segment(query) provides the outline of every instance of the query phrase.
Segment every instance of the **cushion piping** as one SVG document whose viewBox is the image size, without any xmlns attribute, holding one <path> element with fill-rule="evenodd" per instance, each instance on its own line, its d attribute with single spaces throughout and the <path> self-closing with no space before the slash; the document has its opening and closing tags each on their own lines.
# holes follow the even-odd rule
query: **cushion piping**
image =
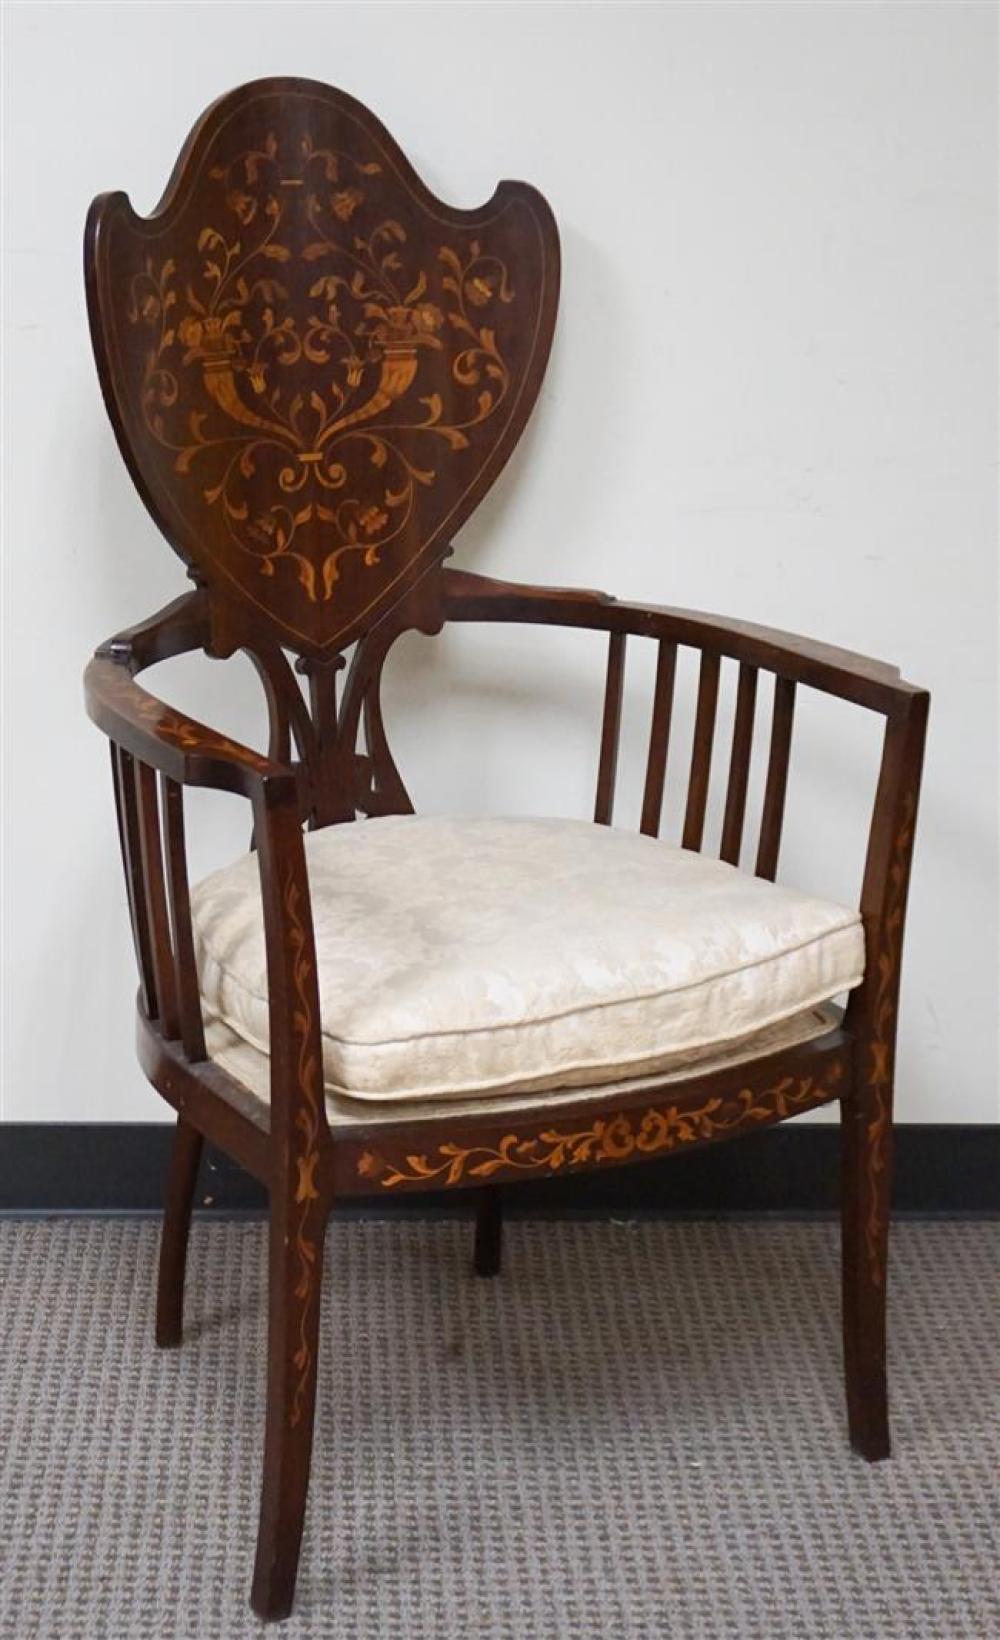
<svg viewBox="0 0 1000 1640">
<path fill-rule="evenodd" d="M 494 1078 L 450 1084 L 441 1083 L 417 1092 L 410 1090 L 385 1092 L 350 1088 L 327 1080 L 324 1066 L 324 1091 L 366 1102 L 388 1103 L 460 1096 L 480 1092 L 521 1092 L 525 1083 L 541 1081 L 551 1082 L 551 1087 L 537 1091 L 554 1091 L 559 1085 L 555 1078 L 608 1068 L 609 1060 L 599 1060 L 584 1060 L 552 1069 L 525 1072 L 500 1082 Z M 634 1065 L 664 1060 L 703 1048 L 719 1047 L 722 1052 L 727 1046 L 831 1000 L 829 988 L 825 987 L 807 1000 L 797 1001 L 794 1007 L 773 1013 L 756 1023 L 752 1032 L 742 1031 L 729 1038 L 709 1037 L 659 1050 L 654 1048 L 641 1054 L 613 1060 L 616 1070 L 626 1071 Z M 256 1051 L 269 1058 L 269 1047 L 233 1024 L 217 1010 L 210 1017 L 217 1018 Z M 863 973 L 841 984 L 835 994 L 852 989 L 862 982 Z"/>
<path fill-rule="evenodd" d="M 400 1047 L 409 1042 L 440 1040 L 523 1029 L 527 1026 L 543 1025 L 582 1014 L 678 995 L 785 960 L 796 953 L 825 942 L 835 935 L 859 926 L 862 920 L 859 913 L 847 913 L 845 921 L 807 939 L 746 963 L 702 975 L 686 984 L 667 986 L 618 998 L 598 1000 L 524 1019 L 476 1025 L 448 1031 L 412 1031 L 401 1037 L 349 1038 L 321 1029 L 321 1037 L 329 1042 L 350 1047 Z M 263 1006 L 269 1006 L 269 996 L 250 989 L 236 974 L 214 955 L 207 941 L 202 936 L 199 941 L 204 952 L 221 972 L 245 995 Z M 215 1015 L 249 1041 L 243 1028 L 233 1024 L 216 1007 Z M 803 1011 L 830 994 L 824 991 L 822 998 L 798 1003 L 791 1013 Z M 839 986 L 838 991 L 861 983 L 863 972 L 857 979 Z M 782 1010 L 773 1022 L 789 1014 Z"/>
<path fill-rule="evenodd" d="M 514 1085 L 482 1084 L 422 1093 L 362 1094 L 324 1082 L 324 1093 L 328 1106 L 334 1101 L 345 1100 L 358 1107 L 353 1119 L 364 1121 L 365 1107 L 402 1105 L 405 1120 L 440 1120 L 439 1116 L 428 1117 L 420 1107 L 440 1102 L 476 1105 L 480 1099 L 488 1106 L 495 1100 L 507 1101 L 515 1111 L 545 1107 L 557 1111 L 561 1103 L 573 1103 L 573 1098 L 596 1103 L 603 1097 L 637 1090 L 664 1076 L 663 1098 L 674 1085 L 726 1067 L 725 1062 L 728 1053 L 746 1046 L 749 1050 L 767 1027 L 761 1028 L 721 1046 L 719 1056 L 712 1051 L 716 1044 L 706 1045 L 710 1050 L 693 1062 L 673 1063 L 675 1058 L 685 1060 L 684 1051 L 662 1057 L 664 1062 L 657 1066 L 654 1055 L 651 1068 L 629 1076 L 627 1066 L 622 1064 L 622 1076 L 614 1075 L 605 1082 L 553 1083 L 540 1089 Z M 740 1052 L 731 1067 L 734 1073 L 773 1055 L 815 1041 L 839 1025 L 836 1016 L 822 1019 L 819 1028 L 790 1043 L 771 1045 L 758 1052 Z M 225 1057 L 213 1051 L 209 1056 L 256 1101 L 268 1108 L 271 1095 L 251 1086 L 225 1064 Z M 784 1024 L 829 1006 L 829 999 L 790 1014 Z M 246 1039 L 236 1039 L 269 1065 L 269 1056 Z M 205 1021 L 209 1030 L 212 1023 L 226 1024 L 216 1016 Z"/>
</svg>

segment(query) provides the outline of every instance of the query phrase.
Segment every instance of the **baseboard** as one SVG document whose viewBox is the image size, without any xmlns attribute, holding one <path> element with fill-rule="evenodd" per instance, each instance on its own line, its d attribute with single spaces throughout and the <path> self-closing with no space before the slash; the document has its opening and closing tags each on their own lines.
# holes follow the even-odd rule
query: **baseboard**
<svg viewBox="0 0 1000 1640">
<path fill-rule="evenodd" d="M 659 1215 L 802 1214 L 835 1212 L 838 1199 L 839 1134 L 836 1126 L 783 1125 L 724 1144 L 633 1167 L 504 1188 L 509 1212 L 534 1217 L 579 1213 L 611 1217 L 638 1213 Z M 4 1124 L 0 1126 L 0 1212 L 151 1212 L 160 1208 L 173 1127 L 161 1124 Z M 894 1207 L 904 1214 L 1000 1215 L 1000 1125 L 900 1125 L 897 1129 Z M 222 1214 L 262 1210 L 266 1202 L 262 1187 L 225 1156 L 209 1152 L 203 1165 L 197 1200 L 200 1210 Z M 469 1198 L 464 1192 L 415 1196 L 391 1204 L 379 1197 L 352 1205 L 351 1212 L 380 1218 L 399 1211 L 426 1217 L 469 1212 Z"/>
</svg>

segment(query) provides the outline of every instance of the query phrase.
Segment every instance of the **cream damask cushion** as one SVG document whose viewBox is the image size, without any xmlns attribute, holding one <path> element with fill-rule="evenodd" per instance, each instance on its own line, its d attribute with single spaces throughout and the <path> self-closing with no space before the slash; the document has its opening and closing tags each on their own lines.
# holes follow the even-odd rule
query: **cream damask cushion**
<svg viewBox="0 0 1000 1640">
<path fill-rule="evenodd" d="M 865 949 L 859 913 L 743 874 L 732 867 L 645 837 L 587 823 L 561 820 L 406 816 L 331 827 L 305 836 L 316 939 L 325 1084 L 329 1093 L 376 1101 L 465 1098 L 621 1081 L 711 1057 L 860 983 Z M 206 1016 L 263 1055 L 268 1051 L 267 982 L 257 858 L 251 854 L 204 879 L 191 893 L 194 933 Z"/>
<path fill-rule="evenodd" d="M 531 1092 L 512 1091 L 373 1101 L 326 1090 L 328 1124 L 335 1129 L 357 1128 L 360 1123 L 368 1133 L 377 1124 L 431 1122 L 446 1116 L 457 1120 L 464 1116 L 497 1114 L 512 1120 L 541 1108 L 555 1116 L 563 1104 L 572 1106 L 666 1088 L 697 1070 L 701 1074 L 736 1068 L 754 1059 L 798 1046 L 831 1030 L 839 1023 L 839 1010 L 827 1002 L 731 1043 L 669 1056 L 665 1065 L 653 1074 Z M 256 1120 L 270 1102 L 270 1059 L 216 1018 L 207 1020 L 205 1036 L 208 1055 L 237 1084 L 232 1095 L 237 1106 Z"/>
</svg>

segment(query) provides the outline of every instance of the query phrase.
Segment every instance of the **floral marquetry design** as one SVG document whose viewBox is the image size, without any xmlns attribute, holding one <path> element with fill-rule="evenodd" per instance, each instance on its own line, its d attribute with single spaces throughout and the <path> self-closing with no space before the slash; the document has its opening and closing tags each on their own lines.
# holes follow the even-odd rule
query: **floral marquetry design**
<svg viewBox="0 0 1000 1640">
<path fill-rule="evenodd" d="M 268 767 L 268 761 L 253 750 L 187 717 L 148 693 L 137 684 L 126 666 L 115 663 L 109 656 L 99 653 L 95 666 L 102 662 L 100 673 L 100 696 L 106 706 L 121 713 L 124 719 L 137 722 L 161 740 L 183 752 L 209 757 L 216 755 L 256 773 L 264 773 Z"/>
<path fill-rule="evenodd" d="M 144 224 L 125 205 L 106 206 L 96 239 L 95 342 L 107 351 L 105 375 L 115 422 L 124 423 L 141 486 L 174 545 L 214 582 L 221 576 L 306 650 L 321 650 L 355 635 L 363 619 L 395 601 L 420 562 L 441 553 L 513 447 L 537 391 L 554 321 L 558 245 L 548 212 L 533 190 L 506 183 L 483 211 L 453 212 L 432 199 L 374 118 L 341 95 L 319 87 L 288 97 L 260 95 L 237 122 L 210 115 L 187 160 L 170 207 Z"/>
<path fill-rule="evenodd" d="M 402 1186 L 432 1183 L 446 1187 L 531 1173 L 549 1174 L 575 1168 L 642 1159 L 726 1136 L 737 1131 L 777 1121 L 838 1097 L 843 1068 L 839 1060 L 832 1060 L 819 1077 L 787 1076 L 759 1092 L 745 1086 L 728 1095 L 715 1095 L 696 1105 L 656 1105 L 604 1115 L 582 1128 L 549 1127 L 529 1138 L 510 1131 L 493 1143 L 473 1146 L 451 1141 L 439 1145 L 431 1156 L 411 1153 L 395 1158 L 366 1150 L 357 1162 L 357 1175 L 387 1190 Z"/>
<path fill-rule="evenodd" d="M 295 1222 L 293 1247 L 298 1270 L 292 1296 L 297 1306 L 297 1347 L 292 1358 L 296 1376 L 289 1412 L 289 1421 L 294 1427 L 301 1418 L 305 1394 L 313 1371 L 312 1312 L 319 1300 L 314 1277 L 320 1252 L 310 1229 L 312 1203 L 320 1199 L 314 1176 L 320 1159 L 320 1119 L 317 1089 L 320 1084 L 320 1074 L 313 1047 L 314 1019 L 312 1005 L 313 963 L 309 954 L 311 945 L 302 916 L 302 890 L 295 871 L 287 872 L 282 897 L 287 923 L 292 979 L 297 1000 L 293 1025 L 295 1038 L 297 1083 L 301 1096 L 295 1117 L 293 1139 L 296 1181 L 294 1195 Z"/>
</svg>

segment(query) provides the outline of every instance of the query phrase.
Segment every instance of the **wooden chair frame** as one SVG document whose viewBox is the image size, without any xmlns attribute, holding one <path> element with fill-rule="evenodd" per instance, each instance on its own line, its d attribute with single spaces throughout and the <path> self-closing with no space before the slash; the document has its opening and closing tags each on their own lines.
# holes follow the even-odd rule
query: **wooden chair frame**
<svg viewBox="0 0 1000 1640">
<path fill-rule="evenodd" d="M 629 1165 L 742 1134 L 825 1104 L 840 1103 L 843 1135 L 843 1345 L 850 1441 L 869 1461 L 887 1457 L 886 1285 L 892 1146 L 893 1074 L 901 951 L 929 696 L 884 664 L 784 633 L 700 613 L 621 602 L 599 593 L 514 585 L 447 567 L 441 542 L 392 603 L 359 631 L 350 668 L 341 679 L 343 645 L 302 644 L 311 697 L 308 708 L 275 632 L 264 619 L 233 621 L 232 600 L 201 566 L 194 590 L 100 648 L 85 673 L 88 714 L 110 739 L 119 833 L 139 975 L 137 1038 L 142 1070 L 177 1114 L 160 1253 L 156 1338 L 163 1347 L 180 1343 L 186 1250 L 199 1160 L 206 1137 L 261 1181 L 270 1193 L 266 1444 L 252 1604 L 261 1617 L 280 1618 L 292 1607 L 311 1460 L 326 1220 L 334 1201 L 371 1196 L 387 1201 L 425 1189 L 479 1191 L 474 1264 L 484 1276 L 499 1269 L 503 1183 Z M 611 824 L 627 640 L 656 644 L 657 662 L 640 830 L 659 834 L 678 648 L 700 655 L 699 684 L 682 845 L 702 849 L 722 661 L 738 663 L 739 677 L 720 856 L 734 865 L 741 856 L 759 675 L 775 678 L 768 765 L 755 870 L 773 880 L 778 864 L 797 690 L 813 688 L 883 717 L 884 740 L 860 896 L 866 948 L 866 975 L 834 1027 L 807 1043 L 742 1065 L 609 1097 L 499 1114 L 447 1114 L 329 1127 L 324 1095 L 316 964 L 303 829 L 413 810 L 388 746 L 380 700 L 383 666 L 394 641 L 409 629 L 434 634 L 448 622 L 520 623 L 607 633 L 607 669 L 594 820 Z M 245 1090 L 207 1057 L 194 952 L 184 835 L 184 789 L 208 786 L 249 800 L 264 908 L 271 1044 L 269 1109 L 248 1104 Z M 145 667 L 190 651 L 223 655 L 245 648 L 262 678 L 270 714 L 270 750 L 263 756 L 158 701 L 134 680 Z M 105 368 L 101 377 L 120 439 L 134 444 Z"/>
</svg>

